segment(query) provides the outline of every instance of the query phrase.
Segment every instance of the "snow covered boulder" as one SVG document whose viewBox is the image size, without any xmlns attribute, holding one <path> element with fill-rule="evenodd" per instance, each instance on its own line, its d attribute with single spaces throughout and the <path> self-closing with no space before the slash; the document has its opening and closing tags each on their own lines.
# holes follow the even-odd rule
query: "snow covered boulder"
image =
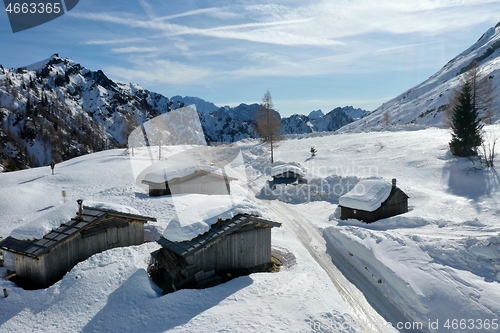
<svg viewBox="0 0 500 333">
<path fill-rule="evenodd" d="M 341 219 L 345 219 L 354 218 L 369 223 L 385 218 L 408 212 L 408 196 L 396 186 L 396 179 L 393 178 L 392 185 L 381 179 L 366 179 L 359 182 L 351 191 L 340 197 L 339 202 L 341 209 Z"/>
</svg>

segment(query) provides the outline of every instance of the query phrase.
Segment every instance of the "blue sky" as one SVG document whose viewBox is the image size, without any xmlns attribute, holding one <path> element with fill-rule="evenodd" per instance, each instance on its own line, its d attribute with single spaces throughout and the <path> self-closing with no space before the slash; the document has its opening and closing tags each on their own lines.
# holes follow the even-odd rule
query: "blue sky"
<svg viewBox="0 0 500 333">
<path fill-rule="evenodd" d="M 488 29 L 500 21 L 500 1 L 476 0 L 304 0 L 258 1 L 242 0 L 184 1 L 162 0 L 80 0 L 79 4 L 67 14 L 43 25 L 13 34 L 6 13 L 0 13 L 0 63 L 5 67 L 20 67 L 40 61 L 55 53 L 73 60 L 92 70 L 102 69 L 111 79 L 123 82 L 132 82 L 169 97 L 176 95 L 201 97 L 220 106 L 259 102 L 267 89 L 271 92 L 276 109 L 284 116 L 295 113 L 308 114 L 311 110 L 320 109 L 326 112 L 338 106 L 350 105 L 370 110 L 428 78 L 455 56 L 470 46 Z"/>
</svg>

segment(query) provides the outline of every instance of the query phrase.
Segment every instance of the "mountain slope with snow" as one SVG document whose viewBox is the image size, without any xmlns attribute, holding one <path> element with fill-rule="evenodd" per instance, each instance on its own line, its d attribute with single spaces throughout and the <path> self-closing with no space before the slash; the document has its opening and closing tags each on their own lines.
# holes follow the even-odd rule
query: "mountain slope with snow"
<svg viewBox="0 0 500 333">
<path fill-rule="evenodd" d="M 0 164 L 3 169 L 11 170 L 48 164 L 53 160 L 57 162 L 88 153 L 124 146 L 131 131 L 148 120 L 165 113 L 189 105 L 195 104 L 207 142 L 232 142 L 247 138 L 259 137 L 254 129 L 256 115 L 260 106 L 256 104 L 248 105 L 244 104 L 234 107 L 219 107 L 198 97 L 187 97 L 175 96 L 169 98 L 147 90 L 136 84 L 115 82 L 107 77 L 101 70 L 93 71 L 72 60 L 55 54 L 49 58 L 32 65 L 16 69 L 8 69 L 0 66 Z M 346 116 L 342 111 L 354 109 L 351 107 L 335 109 L 336 113 L 314 119 L 318 126 L 311 128 L 307 117 L 290 120 L 284 118 L 283 134 L 308 133 L 312 131 L 333 131 L 352 121 L 355 117 Z M 290 122 L 294 126 L 287 126 Z"/>
<path fill-rule="evenodd" d="M 459 87 L 463 81 L 465 72 L 470 69 L 474 60 L 478 65 L 479 75 L 491 81 L 496 90 L 500 89 L 500 23 L 482 35 L 476 43 L 450 61 L 440 70 L 425 81 L 403 93 L 382 105 L 366 117 L 342 128 L 340 132 L 349 131 L 378 130 L 393 126 L 413 124 L 427 126 L 436 126 L 441 127 L 446 126 L 447 118 L 444 112 L 454 91 Z M 492 119 L 492 123 L 500 119 L 500 99 L 497 95 L 493 108 L 495 114 Z"/>
</svg>

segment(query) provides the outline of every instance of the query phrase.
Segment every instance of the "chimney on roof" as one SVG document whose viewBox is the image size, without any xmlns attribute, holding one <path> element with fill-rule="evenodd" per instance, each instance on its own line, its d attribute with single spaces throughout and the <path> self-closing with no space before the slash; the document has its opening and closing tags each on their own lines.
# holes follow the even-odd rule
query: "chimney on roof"
<svg viewBox="0 0 500 333">
<path fill-rule="evenodd" d="M 220 218 L 218 218 L 217 223 L 217 227 L 220 229 L 222 229 L 222 219 Z"/>
<path fill-rule="evenodd" d="M 82 214 L 83 216 L 83 201 L 82 199 L 78 199 L 77 201 L 78 205 L 78 218 L 79 220 L 83 219 Z"/>
<path fill-rule="evenodd" d="M 397 181 L 396 178 L 393 178 L 392 181 L 392 187 L 395 188 L 396 186 Z"/>
</svg>

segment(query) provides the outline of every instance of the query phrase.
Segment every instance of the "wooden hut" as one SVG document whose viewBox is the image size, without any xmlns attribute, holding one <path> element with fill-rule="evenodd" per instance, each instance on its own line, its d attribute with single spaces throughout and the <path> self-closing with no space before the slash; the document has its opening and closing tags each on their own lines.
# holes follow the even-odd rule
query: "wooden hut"
<svg viewBox="0 0 500 333">
<path fill-rule="evenodd" d="M 282 165 L 276 166 L 271 169 L 271 175 L 272 179 L 269 184 L 271 188 L 275 188 L 275 186 L 279 184 L 288 185 L 295 185 L 300 184 L 307 183 L 304 172 L 301 168 L 294 165 L 289 165 L 286 164 Z"/>
<path fill-rule="evenodd" d="M 392 185 L 380 179 L 368 179 L 361 181 L 349 192 L 339 199 L 339 205 L 341 208 L 341 219 L 343 220 L 351 218 L 360 220 L 369 223 L 382 219 L 408 212 L 408 196 L 400 189 L 396 185 L 396 179 L 392 179 Z"/>
<path fill-rule="evenodd" d="M 144 223 L 157 220 L 154 218 L 103 209 L 84 207 L 79 199 L 80 208 L 76 216 L 56 229 L 45 235 L 41 239 L 29 240 L 24 240 L 8 237 L 0 242 L 0 248 L 14 254 L 16 278 L 25 286 L 31 289 L 48 287 L 59 280 L 78 263 L 95 254 L 112 248 L 142 244 L 144 240 Z"/>
<path fill-rule="evenodd" d="M 237 180 L 237 178 L 203 169 L 196 170 L 193 170 L 188 174 L 181 176 L 169 177 L 167 173 L 159 172 L 146 174 L 141 183 L 148 185 L 150 196 L 158 196 L 176 194 L 186 194 L 191 193 L 217 195 L 226 195 L 230 194 L 230 181 Z"/>
<path fill-rule="evenodd" d="M 152 253 L 152 263 L 150 267 L 152 274 L 165 293 L 171 292 L 183 288 L 205 287 L 222 281 L 228 274 L 235 276 L 257 272 L 268 271 L 272 267 L 271 250 L 271 227 L 281 227 L 280 223 L 270 221 L 248 214 L 239 214 L 232 218 L 223 221 L 219 219 L 207 232 L 198 236 L 191 240 L 179 242 L 172 242 L 163 237 L 157 242 L 163 247 Z"/>
</svg>

